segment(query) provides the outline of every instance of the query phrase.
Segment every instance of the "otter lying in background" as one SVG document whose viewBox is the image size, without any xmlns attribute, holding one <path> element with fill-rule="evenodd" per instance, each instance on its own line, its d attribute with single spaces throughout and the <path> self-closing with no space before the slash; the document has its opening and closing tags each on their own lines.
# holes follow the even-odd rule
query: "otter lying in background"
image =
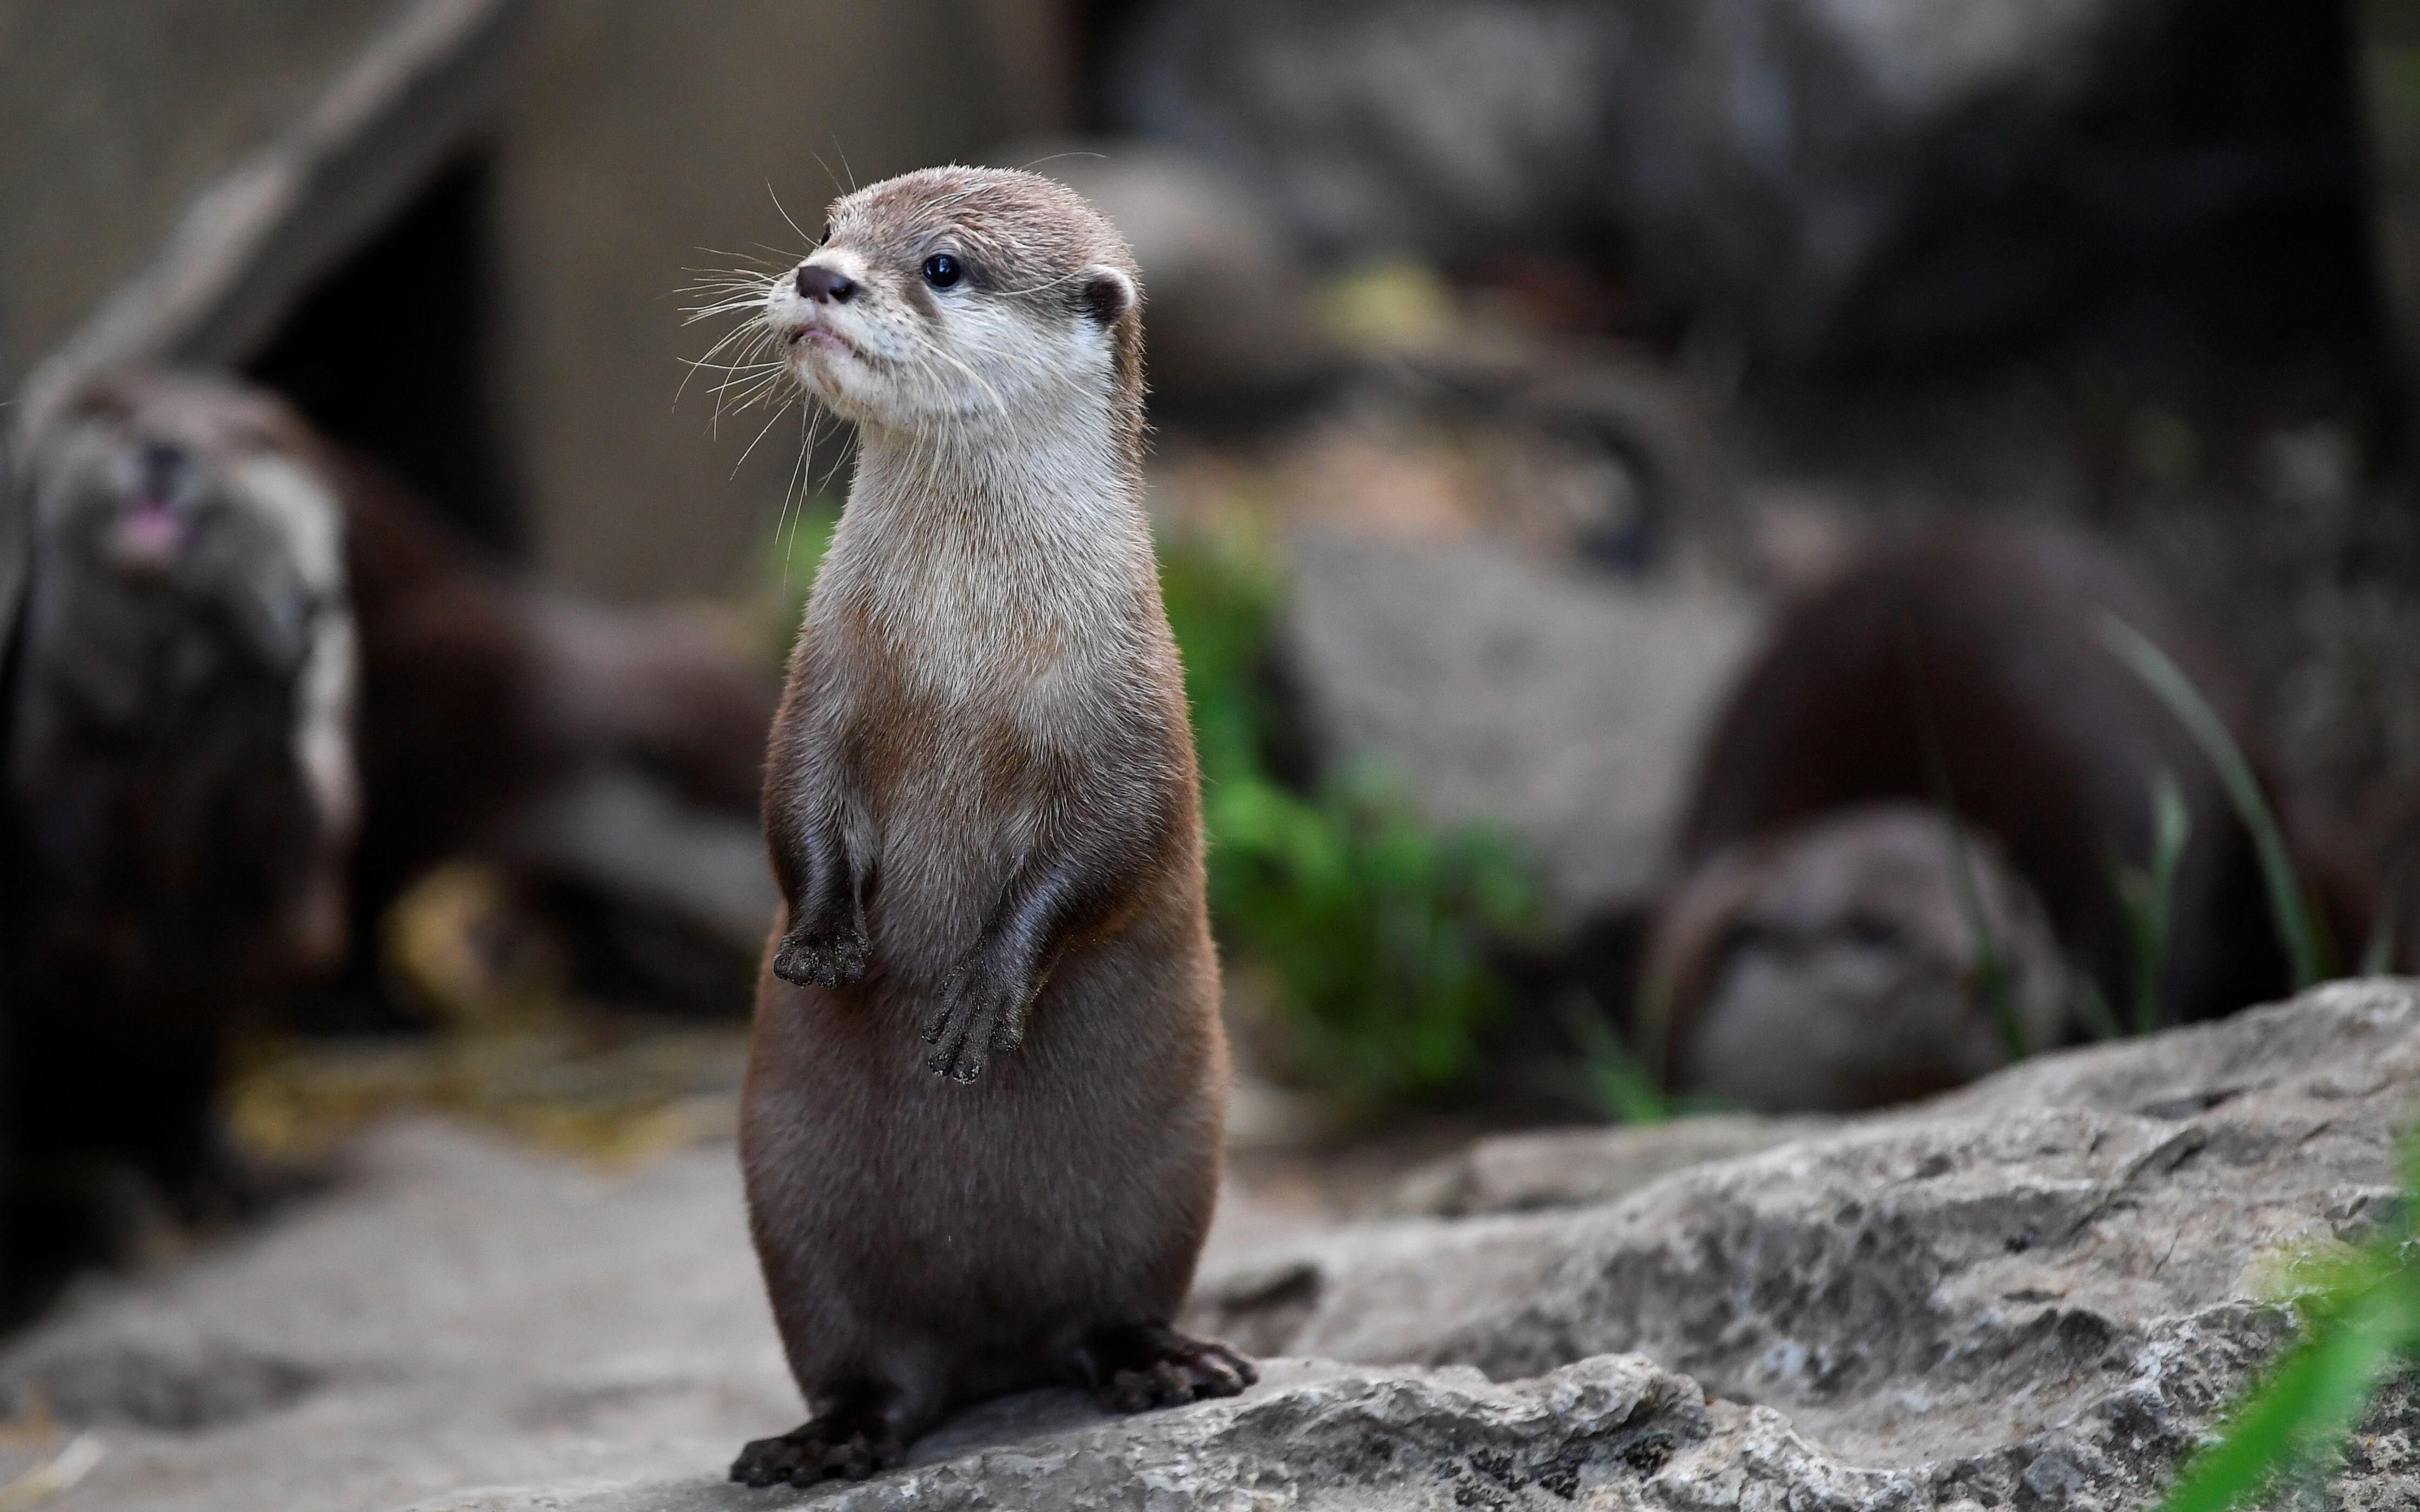
<svg viewBox="0 0 2420 1512">
<path fill-rule="evenodd" d="M 230 1032 L 246 1014 L 272 1013 L 377 948 L 377 918 L 420 871 L 458 853 L 487 854 L 551 888 L 575 887 L 640 917 L 678 918 L 728 958 L 728 1010 L 742 1009 L 754 949 L 777 903 L 753 820 L 764 742 L 778 691 L 770 673 L 706 621 L 667 611 L 607 610 L 549 596 L 474 559 L 418 503 L 369 465 L 337 453 L 273 395 L 221 377 L 138 373 L 95 384 L 36 440 L 29 465 L 35 544 L 6 762 L 8 795 L 32 870 L 8 994 L 7 1134 L 21 1182 L 97 1161 L 133 1164 L 193 1214 L 230 1196 L 209 1114 Z"/>
<path fill-rule="evenodd" d="M 2292 985 L 2249 834 L 2235 815 L 2213 767 L 2168 707 L 2100 638 L 2113 614 L 2164 649 L 2222 717 L 2258 770 L 2268 765 L 2246 719 L 2247 700 L 2206 633 L 2112 548 L 2080 531 L 2040 523 L 1969 522 L 1934 528 L 1872 551 L 1831 584 L 1788 609 L 1715 725 L 1680 836 L 1680 858 L 1691 877 L 1659 928 L 1651 971 L 1671 986 L 1669 1041 L 1676 1067 L 1691 1067 L 1710 993 L 1742 933 L 1705 888 L 1709 872 L 1769 870 L 1792 853 L 1779 837 L 1847 807 L 1898 799 L 1949 809 L 1996 841 L 2009 870 L 2038 896 L 2062 951 L 2112 1005 L 2133 996 L 2134 935 L 2116 881 L 2118 868 L 2146 866 L 2152 851 L 2154 785 L 2172 773 L 2191 837 L 2177 871 L 2158 1003 L 2167 1023 L 2206 1018 L 2286 994 Z M 2369 923 L 2369 878 L 2308 803 L 2282 802 L 2268 780 L 2303 877 L 2343 959 L 2361 949 Z M 1833 911 L 1876 930 L 1896 904 L 1881 897 Z M 1858 1095 L 1847 1088 L 1809 1088 L 1794 1106 L 1854 1106 Z M 1714 889 L 1738 901 L 1754 895 L 1769 879 Z M 1924 921 L 1900 918 L 1908 938 L 1925 933 Z"/>
<path fill-rule="evenodd" d="M 541 590 L 473 555 L 384 472 L 355 459 L 338 465 L 353 541 L 350 562 L 365 687 L 358 745 L 365 807 L 353 876 L 356 927 L 367 931 L 413 878 L 446 857 L 472 852 L 505 865 L 557 905 L 557 921 L 576 934 L 584 988 L 623 1000 L 737 1014 L 746 1010 L 764 929 L 778 904 L 757 820 L 765 744 L 780 686 L 718 617 L 690 609 L 606 607 Z"/>
<path fill-rule="evenodd" d="M 1692 873 L 1660 918 L 1650 961 L 1675 1015 L 1671 1074 L 1675 1084 L 1764 1111 L 1850 1111 L 1928 1095 L 1984 1075 L 2025 1050 L 2050 1048 L 2064 1038 L 2071 982 L 2039 901 L 2008 867 L 1993 839 L 1915 803 L 1858 804 L 1725 851 Z"/>
</svg>

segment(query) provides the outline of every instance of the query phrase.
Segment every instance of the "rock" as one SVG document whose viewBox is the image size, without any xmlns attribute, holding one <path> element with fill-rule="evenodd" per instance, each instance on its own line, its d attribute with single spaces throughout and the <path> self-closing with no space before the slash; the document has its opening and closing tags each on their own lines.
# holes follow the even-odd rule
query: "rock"
<svg viewBox="0 0 2420 1512">
<path fill-rule="evenodd" d="M 368 1141 L 339 1193 L 154 1274 L 101 1287 L 0 1352 L 0 1393 L 23 1413 L 40 1389 L 66 1422 L 102 1424 L 100 1463 L 51 1505 L 62 1512 L 204 1512 L 304 1504 L 345 1512 L 754 1512 L 764 1508 L 1058 1507 L 1931 1508 L 2141 1505 L 2291 1327 L 2270 1289 L 2297 1247 L 2357 1237 L 2397 1200 L 2397 1140 L 2420 1089 L 2420 984 L 2345 983 L 2235 1020 L 2031 1061 L 1926 1105 L 1825 1125 L 1757 1153 L 1686 1165 L 1606 1201 L 1654 1144 L 1706 1149 L 1788 1132 L 1771 1122 L 1564 1142 L 1560 1209 L 1238 1234 L 1223 1213 L 1196 1309 L 1278 1357 L 1245 1396 L 1111 1421 L 1069 1391 L 1012 1397 L 962 1413 L 890 1475 L 803 1492 L 743 1490 L 720 1478 L 738 1441 L 790 1423 L 797 1411 L 752 1271 L 729 1149 L 702 1149 L 629 1175 L 600 1175 L 428 1124 L 394 1125 Z M 2328 1494 L 2350 1507 L 2405 1505 L 2420 1416 L 2400 1386 L 2385 1397 Z"/>
<path fill-rule="evenodd" d="M 996 155 L 1002 163 L 1025 164 L 1073 188 L 1109 219 L 1126 239 L 1141 270 L 1154 409 L 1189 417 L 1264 405 L 1302 393 L 1342 362 L 1321 332 L 1300 255 L 1260 199 L 1212 162 L 1175 145 L 1134 140 L 1073 141 L 1023 144 Z"/>
<path fill-rule="evenodd" d="M 1712 1114 L 1651 1125 L 1551 1131 L 1490 1137 L 1406 1176 L 1377 1206 L 1382 1215 L 1452 1217 L 1583 1206 L 1614 1200 L 1680 1169 L 1761 1151 L 1834 1128 L 1834 1121 L 1823 1118 L 1770 1118 L 1744 1114 Z"/>
<path fill-rule="evenodd" d="M 921 1451 L 903 1471 L 868 1483 L 807 1493 L 757 1492 L 695 1481 L 582 1495 L 530 1490 L 488 1491 L 425 1504 L 414 1512 L 717 1512 L 803 1502 L 836 1512 L 908 1509 L 1190 1507 L 1252 1509 L 1311 1505 L 1340 1508 L 1554 1507 L 1633 1491 L 1685 1445 L 1708 1437 L 1710 1419 L 1696 1384 L 1633 1357 L 1607 1357 L 1512 1385 L 1493 1385 L 1473 1370 L 1371 1370 L 1313 1362 L 1272 1362 L 1267 1381 L 1242 1397 L 1155 1415 L 1142 1426 L 1106 1424 L 1073 1393 L 1016 1398 L 976 1423 L 964 1420 L 939 1455 Z"/>
<path fill-rule="evenodd" d="M 1305 531 L 1291 546 L 1292 594 L 1280 645 L 1315 749 L 1326 766 L 1373 764 L 1394 774 L 1431 820 L 1501 826 L 1539 863 L 1550 909 L 1567 917 L 1640 907 L 1653 889 L 1701 734 L 1755 637 L 1756 613 L 1743 596 L 1677 579 L 1637 581 L 1555 563 L 1480 536 L 1427 542 Z"/>
<path fill-rule="evenodd" d="M 1197 1288 L 1197 1320 L 1250 1335 L 1259 1310 L 1286 1321 L 1263 1348 L 1376 1363 L 1472 1363 L 1499 1380 L 1535 1375 L 1598 1353 L 1634 1350 L 1699 1380 L 1718 1396 L 1773 1407 L 1810 1443 L 1848 1463 L 1906 1473 L 1915 1505 L 2039 1495 L 2131 1504 L 2149 1496 L 2291 1325 L 2263 1288 L 2282 1256 L 2361 1234 L 2398 1199 L 2397 1144 L 2420 1091 L 2420 994 L 2408 982 L 2347 983 L 2207 1026 L 2040 1058 L 1931 1103 L 1740 1159 L 1686 1169 L 1609 1204 L 1528 1216 L 1371 1225 L 1245 1260 Z"/>
<path fill-rule="evenodd" d="M 1757 352 L 1792 361 L 2030 335 L 2046 316 L 2074 318 L 2113 284 L 2208 323 L 2269 319 L 2220 301 L 2267 289 L 2341 323 L 2345 304 L 2323 285 L 2362 286 L 2362 189 L 2338 8 L 2196 7 L 2175 0 L 1388 0 L 1358 5 L 1156 0 L 1129 28 L 1109 72 L 1108 113 L 1118 127 L 1187 144 L 1264 190 L 1304 244 L 1327 255 L 1413 252 L 1450 267 L 1619 248 L 1652 300 L 1700 314 Z M 2233 275 L 2200 275 L 2214 244 L 2243 259 Z"/>
</svg>

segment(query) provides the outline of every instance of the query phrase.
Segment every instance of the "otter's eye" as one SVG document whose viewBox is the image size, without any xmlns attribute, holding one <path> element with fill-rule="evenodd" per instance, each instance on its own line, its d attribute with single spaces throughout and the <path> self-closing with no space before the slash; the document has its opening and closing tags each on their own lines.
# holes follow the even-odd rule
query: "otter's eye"
<svg viewBox="0 0 2420 1512">
<path fill-rule="evenodd" d="M 823 229 L 820 244 L 828 244 L 831 241 L 833 235 L 833 226 L 829 221 Z"/>
<path fill-rule="evenodd" d="M 958 260 L 949 254 L 937 254 L 924 260 L 922 271 L 926 282 L 935 288 L 947 288 L 958 283 L 964 274 Z"/>
</svg>

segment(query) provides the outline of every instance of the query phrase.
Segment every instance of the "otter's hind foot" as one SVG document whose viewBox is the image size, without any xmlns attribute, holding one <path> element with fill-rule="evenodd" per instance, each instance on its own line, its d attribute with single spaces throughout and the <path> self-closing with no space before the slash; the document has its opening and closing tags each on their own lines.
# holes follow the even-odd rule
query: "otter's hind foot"
<svg viewBox="0 0 2420 1512">
<path fill-rule="evenodd" d="M 731 1467 L 729 1479 L 756 1489 L 784 1484 L 804 1489 L 829 1477 L 844 1476 L 855 1480 L 895 1466 L 904 1458 L 905 1446 L 892 1425 L 871 1407 L 852 1406 L 814 1419 L 782 1436 L 749 1442 Z"/>
<path fill-rule="evenodd" d="M 1191 1338 L 1161 1324 L 1117 1325 L 1094 1332 L 1074 1351 L 1078 1374 L 1106 1411 L 1133 1412 L 1237 1394 L 1259 1379 L 1253 1362 L 1221 1343 Z"/>
</svg>

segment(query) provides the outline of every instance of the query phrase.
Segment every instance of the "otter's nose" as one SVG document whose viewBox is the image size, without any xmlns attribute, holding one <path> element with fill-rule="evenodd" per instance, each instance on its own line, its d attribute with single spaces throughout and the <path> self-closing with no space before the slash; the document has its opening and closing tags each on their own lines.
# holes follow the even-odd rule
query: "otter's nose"
<svg viewBox="0 0 2420 1512">
<path fill-rule="evenodd" d="M 828 268 L 806 264 L 799 269 L 794 281 L 799 296 L 820 302 L 845 303 L 851 298 L 857 286 L 852 280 Z"/>
<path fill-rule="evenodd" d="M 184 451 L 174 443 L 155 441 L 145 444 L 141 454 L 142 488 L 148 498 L 163 501 L 173 499 L 178 492 L 187 464 Z"/>
</svg>

